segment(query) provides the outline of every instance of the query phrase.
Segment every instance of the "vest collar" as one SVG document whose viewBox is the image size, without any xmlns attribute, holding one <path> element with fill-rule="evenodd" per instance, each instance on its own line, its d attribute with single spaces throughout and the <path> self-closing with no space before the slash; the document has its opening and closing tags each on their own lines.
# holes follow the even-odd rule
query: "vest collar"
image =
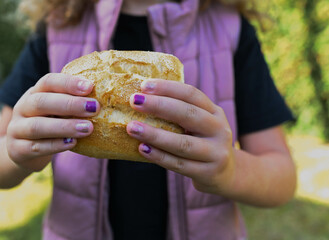
<svg viewBox="0 0 329 240">
<path fill-rule="evenodd" d="M 151 6 L 148 10 L 148 14 L 150 25 L 151 30 L 160 37 L 166 37 L 175 30 L 172 29 L 179 29 L 181 32 L 180 36 L 185 36 L 191 29 L 195 21 L 198 12 L 199 6 L 199 0 L 182 0 L 181 3 L 168 2 Z"/>
<path fill-rule="evenodd" d="M 182 30 L 181 31 L 183 37 L 185 32 L 189 32 L 193 25 L 199 9 L 199 0 L 182 0 L 180 3 L 168 2 L 151 6 L 148 10 L 149 24 L 150 30 L 160 37 L 164 38 L 171 32 L 173 28 Z M 95 7 L 95 11 L 98 30 L 99 35 L 98 40 L 98 45 L 101 51 L 108 50 L 111 37 L 112 37 L 117 21 L 119 15 L 123 0 L 99 0 Z"/>
</svg>

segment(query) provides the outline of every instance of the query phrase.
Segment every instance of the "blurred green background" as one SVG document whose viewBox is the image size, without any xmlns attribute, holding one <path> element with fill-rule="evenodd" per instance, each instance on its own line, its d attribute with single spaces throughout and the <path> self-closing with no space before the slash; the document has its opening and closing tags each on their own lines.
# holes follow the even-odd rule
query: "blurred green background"
<svg viewBox="0 0 329 240">
<path fill-rule="evenodd" d="M 245 206 L 241 206 L 248 227 L 249 239 L 254 240 L 278 240 L 313 239 L 320 240 L 329 239 L 329 101 L 329 35 L 329 0 L 273 0 L 267 2 L 266 6 L 262 6 L 264 12 L 272 18 L 272 22 L 266 20 L 265 25 L 270 27 L 266 32 L 262 32 L 258 23 L 254 21 L 264 52 L 277 86 L 296 116 L 296 123 L 289 123 L 285 127 L 288 137 L 288 142 L 298 169 L 298 187 L 295 199 L 284 206 L 273 209 L 261 209 Z M 13 189 L 0 191 L 0 240 L 35 240 L 41 238 L 41 231 L 42 217 L 46 208 L 49 203 L 51 194 L 51 171 L 49 167 L 40 173 L 34 174 L 21 185 Z M 15 12 L 19 0 L 0 0 L 0 81 L 4 80 L 21 49 L 28 35 L 28 31 Z"/>
</svg>

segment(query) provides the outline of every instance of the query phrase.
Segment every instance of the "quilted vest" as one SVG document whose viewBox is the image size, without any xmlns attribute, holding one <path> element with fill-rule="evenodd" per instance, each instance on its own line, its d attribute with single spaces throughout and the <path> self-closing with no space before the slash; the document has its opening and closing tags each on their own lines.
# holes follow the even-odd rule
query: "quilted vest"
<svg viewBox="0 0 329 240">
<path fill-rule="evenodd" d="M 233 54 L 238 44 L 240 28 L 240 18 L 236 11 L 218 4 L 212 4 L 208 10 L 199 13 L 199 0 L 183 0 L 179 3 L 168 2 L 151 6 L 148 10 L 148 21 L 153 47 L 155 51 L 174 54 L 183 62 L 185 70 L 185 82 L 199 88 L 215 103 L 222 107 L 225 112 L 236 140 L 234 89 Z M 109 240 L 113 239 L 111 228 L 108 219 L 108 203 L 109 195 L 107 165 L 108 160 L 91 158 L 68 151 L 56 155 L 52 162 L 54 182 L 54 187 L 52 200 L 44 220 L 43 239 L 52 240 Z M 245 226 L 235 203 L 220 196 L 198 192 L 193 186 L 191 179 L 172 172 L 168 170 L 167 174 L 168 188 L 168 219 L 167 240 L 230 240 L 245 239 Z M 71 60 L 96 50 L 106 50 L 112 48 L 111 41 L 123 0 L 101 0 L 86 12 L 82 20 L 78 25 L 56 30 L 49 25 L 47 34 L 48 44 L 48 54 L 51 72 L 60 72 L 63 66 Z"/>
</svg>

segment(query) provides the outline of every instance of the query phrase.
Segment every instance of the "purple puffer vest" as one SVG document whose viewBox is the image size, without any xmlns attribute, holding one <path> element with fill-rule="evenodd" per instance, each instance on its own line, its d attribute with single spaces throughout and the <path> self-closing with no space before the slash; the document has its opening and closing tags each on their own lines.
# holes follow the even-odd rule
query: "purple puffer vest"
<svg viewBox="0 0 329 240">
<path fill-rule="evenodd" d="M 199 13 L 199 0 L 182 0 L 182 3 L 165 3 L 152 6 L 148 10 L 149 27 L 154 50 L 173 54 L 181 60 L 185 68 L 185 82 L 202 90 L 214 102 L 223 108 L 225 112 L 236 139 L 233 56 L 238 43 L 240 28 L 240 17 L 234 10 L 224 7 L 219 4 L 213 4 L 208 10 Z M 54 187 L 52 202 L 45 217 L 43 238 L 49 240 L 66 240 L 70 239 L 85 240 L 113 239 L 108 219 L 108 196 L 107 160 L 90 158 L 67 151 L 56 156 L 53 161 Z M 202 193 L 195 190 L 190 179 L 168 170 L 169 219 L 168 226 L 168 240 L 230 240 L 245 239 L 245 230 L 242 218 L 234 202 L 216 195 Z M 94 7 L 86 12 L 83 19 L 79 25 L 58 30 L 48 27 L 48 54 L 51 72 L 59 72 L 66 63 L 78 57 L 96 50 L 106 50 L 111 48 L 111 39 L 121 7 L 122 0 L 100 0 Z"/>
</svg>

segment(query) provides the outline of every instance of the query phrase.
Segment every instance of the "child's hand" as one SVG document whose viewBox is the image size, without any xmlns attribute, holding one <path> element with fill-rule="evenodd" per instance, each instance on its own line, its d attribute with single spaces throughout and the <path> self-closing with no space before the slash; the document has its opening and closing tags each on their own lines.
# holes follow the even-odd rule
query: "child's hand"
<svg viewBox="0 0 329 240">
<path fill-rule="evenodd" d="M 232 132 L 222 109 L 216 105 L 203 93 L 197 89 L 191 86 L 173 81 L 159 80 L 153 80 L 142 83 L 142 94 L 136 94 L 131 97 L 130 102 L 132 107 L 138 111 L 153 114 L 161 118 L 177 123 L 186 130 L 188 134 L 178 134 L 152 127 L 146 124 L 135 121 L 129 123 L 127 127 L 127 131 L 129 135 L 139 140 L 143 143 L 139 147 L 140 153 L 146 158 L 155 163 L 168 169 L 192 178 L 195 187 L 200 191 L 211 193 L 216 193 L 228 190 L 233 181 L 235 165 L 232 143 Z"/>
<path fill-rule="evenodd" d="M 57 118 L 58 117 L 72 116 L 78 117 L 89 117 L 97 114 L 99 107 L 99 103 L 94 99 L 83 97 L 87 95 L 92 91 L 93 85 L 90 81 L 63 74 L 48 74 L 39 80 L 37 84 L 26 92 L 17 103 L 14 108 L 12 118 L 7 131 L 7 148 L 9 157 L 18 165 L 31 171 L 38 171 L 43 169 L 51 159 L 51 155 L 60 152 L 73 148 L 76 143 L 76 139 L 90 135 L 93 130 L 93 126 L 91 122 L 86 120 Z"/>
</svg>

